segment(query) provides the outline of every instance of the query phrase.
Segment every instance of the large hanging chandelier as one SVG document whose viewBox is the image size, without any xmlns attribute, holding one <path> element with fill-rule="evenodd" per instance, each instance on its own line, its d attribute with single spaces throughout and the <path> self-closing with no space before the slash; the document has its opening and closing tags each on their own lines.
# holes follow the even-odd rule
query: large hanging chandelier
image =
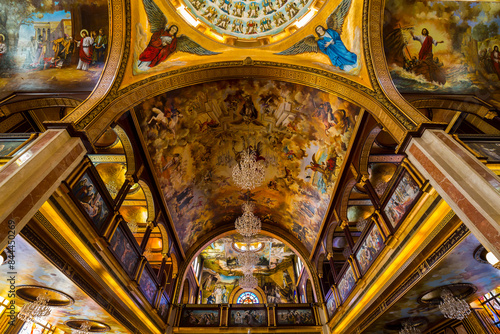
<svg viewBox="0 0 500 334">
<path fill-rule="evenodd" d="M 439 305 L 440 310 L 446 318 L 453 319 L 462 320 L 466 318 L 471 312 L 470 306 L 465 300 L 455 297 L 449 289 L 445 288 L 441 292 L 441 298 L 442 300 Z"/>
<path fill-rule="evenodd" d="M 91 330 L 91 323 L 88 321 L 84 321 L 79 329 L 73 332 L 75 334 L 87 334 L 91 333 L 90 328 Z"/>
<path fill-rule="evenodd" d="M 245 274 L 239 281 L 239 285 L 242 289 L 249 290 L 257 288 L 258 284 L 258 282 L 257 278 L 250 273 L 249 274 Z"/>
<path fill-rule="evenodd" d="M 235 227 L 238 233 L 245 237 L 249 238 L 259 233 L 261 229 L 261 223 L 260 219 L 253 214 L 253 209 L 254 207 L 252 203 L 248 203 L 243 204 L 243 215 L 235 220 Z"/>
<path fill-rule="evenodd" d="M 35 301 L 26 303 L 21 309 L 17 317 L 22 321 L 27 322 L 33 322 L 37 321 L 38 322 L 43 318 L 47 316 L 51 313 L 51 308 L 47 305 L 50 300 L 47 291 L 45 293 L 38 295 Z"/>
<path fill-rule="evenodd" d="M 402 325 L 403 328 L 402 329 L 399 333 L 400 334 L 420 334 L 421 332 L 420 330 L 413 325 L 411 321 L 404 321 Z"/>
<path fill-rule="evenodd" d="M 238 254 L 238 262 L 242 268 L 243 273 L 251 272 L 255 266 L 259 259 L 258 253 L 249 251 L 245 251 Z"/>
<path fill-rule="evenodd" d="M 248 190 L 252 190 L 256 187 L 260 185 L 264 180 L 265 174 L 265 170 L 264 166 L 261 162 L 256 160 L 256 153 L 249 149 L 241 151 L 241 158 L 238 164 L 233 168 L 232 175 L 233 179 L 237 186 L 244 189 Z"/>
</svg>

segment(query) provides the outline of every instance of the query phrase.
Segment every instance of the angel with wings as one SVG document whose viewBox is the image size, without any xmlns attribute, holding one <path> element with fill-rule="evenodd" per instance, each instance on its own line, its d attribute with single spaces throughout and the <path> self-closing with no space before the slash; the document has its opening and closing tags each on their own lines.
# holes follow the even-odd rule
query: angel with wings
<svg viewBox="0 0 500 334">
<path fill-rule="evenodd" d="M 318 36 L 317 38 L 313 35 L 309 35 L 289 48 L 277 54 L 280 55 L 293 55 L 310 52 L 318 52 L 320 51 L 328 56 L 333 66 L 339 67 L 342 70 L 349 70 L 357 66 L 357 55 L 347 50 L 340 37 L 342 31 L 345 18 L 349 11 L 352 0 L 343 0 L 326 21 L 327 29 L 322 26 L 317 26 L 315 31 Z"/>
<path fill-rule="evenodd" d="M 143 0 L 144 7 L 148 18 L 152 35 L 149 43 L 145 50 L 140 54 L 138 66 L 142 68 L 150 68 L 155 66 L 166 60 L 170 55 L 176 51 L 180 51 L 200 55 L 213 55 L 218 53 L 207 50 L 197 43 L 185 35 L 181 35 L 177 38 L 178 27 L 175 25 L 167 26 L 167 18 L 153 0 Z"/>
</svg>

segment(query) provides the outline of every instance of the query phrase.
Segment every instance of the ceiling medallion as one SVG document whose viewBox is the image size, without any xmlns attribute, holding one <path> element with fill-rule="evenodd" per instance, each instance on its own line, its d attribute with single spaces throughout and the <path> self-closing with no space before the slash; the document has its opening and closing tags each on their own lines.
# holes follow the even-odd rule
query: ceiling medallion
<svg viewBox="0 0 500 334">
<path fill-rule="evenodd" d="M 50 315 L 52 307 L 58 307 L 69 306 L 74 303 L 74 299 L 70 296 L 63 292 L 42 286 L 30 285 L 26 285 L 22 286 L 18 286 L 16 290 L 16 295 L 23 300 L 27 302 L 22 307 L 17 316 L 19 319 L 25 322 L 38 322 L 49 315 Z"/>
<path fill-rule="evenodd" d="M 73 319 L 65 322 L 64 324 L 74 330 L 73 334 L 74 333 L 79 334 L 84 334 L 102 332 L 106 332 L 111 330 L 110 326 L 104 323 L 95 320 L 85 319 Z"/>
<path fill-rule="evenodd" d="M 209 37 L 221 42 L 235 46 L 252 47 L 276 42 L 290 35 L 302 27 L 313 18 L 325 2 L 321 0 L 204 0 L 181 0 L 177 10 L 186 21 Z"/>
<path fill-rule="evenodd" d="M 236 184 L 239 187 L 246 190 L 253 190 L 254 188 L 259 186 L 263 183 L 265 175 L 265 169 L 262 161 L 258 161 L 256 157 L 256 152 L 249 149 L 241 151 L 241 158 L 240 160 L 233 169 L 232 174 L 233 180 Z"/>
</svg>

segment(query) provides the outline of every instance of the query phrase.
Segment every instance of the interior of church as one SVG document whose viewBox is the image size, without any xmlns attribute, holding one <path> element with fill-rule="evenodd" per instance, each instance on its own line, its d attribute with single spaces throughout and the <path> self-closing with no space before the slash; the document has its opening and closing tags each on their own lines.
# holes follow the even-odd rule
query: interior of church
<svg viewBox="0 0 500 334">
<path fill-rule="evenodd" d="M 117 0 L 0 0 L 0 332 L 10 334 L 170 333 L 447 334 L 500 334 L 500 14 L 500 2 L 490 0 Z"/>
</svg>

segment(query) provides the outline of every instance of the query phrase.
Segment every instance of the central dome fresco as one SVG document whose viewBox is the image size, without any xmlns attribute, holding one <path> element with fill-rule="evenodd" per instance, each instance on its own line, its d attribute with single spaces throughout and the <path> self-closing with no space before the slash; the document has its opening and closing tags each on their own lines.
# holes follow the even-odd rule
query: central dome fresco
<svg viewBox="0 0 500 334">
<path fill-rule="evenodd" d="M 225 37 L 230 36 L 237 40 L 244 42 L 257 39 L 262 39 L 262 45 L 279 40 L 291 34 L 304 25 L 315 15 L 319 8 L 319 4 L 317 0 L 253 0 L 251 1 L 243 0 L 181 0 L 189 11 L 204 25 L 214 32 Z"/>
</svg>

